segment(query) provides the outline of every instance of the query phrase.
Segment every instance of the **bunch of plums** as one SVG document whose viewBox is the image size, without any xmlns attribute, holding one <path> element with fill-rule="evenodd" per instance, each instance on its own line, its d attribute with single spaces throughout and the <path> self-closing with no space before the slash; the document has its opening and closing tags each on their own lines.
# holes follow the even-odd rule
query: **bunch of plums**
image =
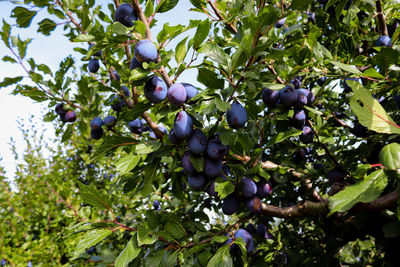
<svg viewBox="0 0 400 267">
<path fill-rule="evenodd" d="M 303 132 L 300 136 L 300 141 L 305 144 L 313 143 L 314 134 L 310 127 L 306 125 L 306 114 L 303 108 L 307 105 L 311 106 L 315 100 L 313 93 L 309 90 L 300 88 L 301 84 L 300 78 L 296 78 L 292 81 L 293 87 L 289 85 L 284 88 L 280 90 L 272 90 L 268 88 L 264 88 L 262 95 L 262 99 L 265 105 L 270 109 L 279 106 L 288 109 L 294 108 L 294 114 L 290 121 L 291 126 L 303 131 Z"/>
<path fill-rule="evenodd" d="M 76 119 L 76 114 L 73 110 L 69 110 L 65 109 L 64 105 L 61 103 L 60 103 L 56 105 L 55 110 L 57 114 L 58 114 L 62 122 L 74 122 Z"/>
<path fill-rule="evenodd" d="M 105 127 L 109 130 L 111 130 L 115 125 L 117 121 L 115 117 L 111 115 L 109 115 L 102 120 L 100 117 L 96 117 L 91 120 L 90 125 L 91 130 L 90 135 L 91 133 L 91 138 L 98 140 L 102 137 L 104 132 L 102 127 L 104 126 Z"/>
</svg>

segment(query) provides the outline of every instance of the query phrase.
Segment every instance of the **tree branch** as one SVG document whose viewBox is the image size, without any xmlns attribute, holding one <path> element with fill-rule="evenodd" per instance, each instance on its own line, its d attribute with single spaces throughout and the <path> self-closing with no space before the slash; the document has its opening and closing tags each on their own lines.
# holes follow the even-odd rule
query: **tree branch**
<svg viewBox="0 0 400 267">
<path fill-rule="evenodd" d="M 377 18 L 378 18 L 379 26 L 379 30 L 382 35 L 384 35 L 388 36 L 388 32 L 385 18 L 383 14 L 383 11 L 382 4 L 381 0 L 376 0 Z"/>
<path fill-rule="evenodd" d="M 232 33 L 236 34 L 237 32 L 237 31 L 236 27 L 232 25 L 232 24 L 225 21 L 225 20 L 215 5 L 211 0 L 207 0 L 208 3 L 212 8 L 214 12 L 220 20 L 224 22 L 224 23 Z"/>
</svg>

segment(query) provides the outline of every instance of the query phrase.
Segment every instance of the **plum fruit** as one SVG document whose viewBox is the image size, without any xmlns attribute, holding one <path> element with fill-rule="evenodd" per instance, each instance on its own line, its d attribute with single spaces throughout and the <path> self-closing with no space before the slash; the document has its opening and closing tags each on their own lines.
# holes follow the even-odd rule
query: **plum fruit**
<svg viewBox="0 0 400 267">
<path fill-rule="evenodd" d="M 239 184 L 239 188 L 242 195 L 243 196 L 246 198 L 250 198 L 254 196 L 257 192 L 257 186 L 255 182 L 251 179 L 246 177 L 243 177 Z"/>
<path fill-rule="evenodd" d="M 230 127 L 234 129 L 239 129 L 243 127 L 247 121 L 248 118 L 246 109 L 239 103 L 233 103 L 230 110 L 227 111 L 227 120 Z"/>
<path fill-rule="evenodd" d="M 376 43 L 376 46 L 380 47 L 383 46 L 390 47 L 391 45 L 391 38 L 388 36 L 384 35 L 379 37 Z"/>
<path fill-rule="evenodd" d="M 94 54 L 92 55 L 96 57 L 101 57 L 102 53 L 102 51 L 100 50 L 98 51 Z M 95 44 L 90 44 L 89 47 L 89 49 L 93 47 L 94 45 Z"/>
<path fill-rule="evenodd" d="M 201 174 L 195 174 L 191 173 L 190 175 L 189 173 L 188 180 L 189 186 L 193 188 L 198 190 L 202 189 L 205 185 L 207 181 L 205 177 Z"/>
<path fill-rule="evenodd" d="M 333 169 L 328 172 L 326 176 L 328 179 L 330 184 L 333 184 L 338 182 L 342 182 L 345 176 L 345 174 L 342 170 L 338 169 Z"/>
<path fill-rule="evenodd" d="M 106 117 L 105 117 L 103 121 L 103 125 L 107 127 L 109 129 L 113 128 L 116 124 L 117 121 L 115 117 L 111 115 L 110 115 Z"/>
<path fill-rule="evenodd" d="M 319 86 L 323 86 L 324 82 L 325 84 L 326 78 L 325 76 L 320 78 L 317 80 L 317 83 Z"/>
<path fill-rule="evenodd" d="M 188 83 L 182 83 L 182 84 L 184 87 L 186 91 L 186 102 L 187 102 L 196 95 L 197 95 L 198 91 L 198 89 L 192 85 Z"/>
<path fill-rule="evenodd" d="M 90 123 L 90 124 L 91 129 L 97 129 L 101 128 L 103 124 L 103 120 L 100 118 L 98 117 L 96 117 L 92 119 Z"/>
<path fill-rule="evenodd" d="M 297 99 L 297 93 L 295 89 L 289 86 L 286 86 L 285 88 L 279 91 L 279 97 L 280 103 L 287 107 L 291 107 L 292 106 L 296 103 Z"/>
<path fill-rule="evenodd" d="M 169 141 L 173 144 L 179 144 L 183 141 L 177 137 L 176 136 L 174 132 L 174 129 L 172 128 L 169 133 L 168 137 Z"/>
<path fill-rule="evenodd" d="M 144 92 L 145 96 L 149 102 L 155 103 L 159 103 L 163 101 L 166 97 L 167 93 L 167 87 L 165 83 L 161 78 L 157 76 L 152 76 L 146 83 L 144 87 Z"/>
<path fill-rule="evenodd" d="M 131 132 L 137 134 L 141 134 L 143 131 L 143 125 L 140 119 L 138 118 L 128 123 L 128 127 Z"/>
<path fill-rule="evenodd" d="M 186 151 L 183 156 L 182 159 L 182 166 L 185 172 L 188 173 L 194 173 L 195 171 L 194 167 L 191 161 L 190 160 L 190 152 L 188 151 Z"/>
<path fill-rule="evenodd" d="M 184 140 L 190 137 L 192 133 L 193 122 L 192 121 L 191 117 L 184 111 L 179 111 L 176 116 L 174 122 L 174 132 L 176 136 L 177 137 Z"/>
<path fill-rule="evenodd" d="M 160 210 L 161 206 L 160 208 L 160 202 L 158 200 L 154 200 L 152 206 L 153 204 L 153 208 L 156 210 Z"/>
<path fill-rule="evenodd" d="M 275 90 L 272 90 L 268 88 L 264 88 L 263 92 L 262 93 L 262 99 L 265 105 L 269 107 L 272 107 L 277 103 L 279 95 L 279 91 Z"/>
<path fill-rule="evenodd" d="M 223 200 L 222 209 L 223 213 L 227 215 L 231 215 L 236 212 L 239 208 L 240 203 L 238 199 L 234 194 L 230 194 L 224 199 Z"/>
<path fill-rule="evenodd" d="M 257 196 L 261 198 L 265 198 L 266 197 L 272 193 L 272 188 L 270 184 L 267 181 L 263 180 L 256 183 L 257 187 Z"/>
<path fill-rule="evenodd" d="M 99 69 L 100 65 L 99 64 L 99 60 L 97 59 L 91 59 L 88 64 L 88 68 L 91 73 L 96 73 Z"/>
<path fill-rule="evenodd" d="M 284 26 L 286 19 L 287 18 L 284 18 L 276 22 L 274 26 L 277 28 L 280 28 Z"/>
<path fill-rule="evenodd" d="M 68 111 L 64 109 L 64 105 L 61 103 L 60 103 L 56 105 L 55 110 L 58 115 L 66 115 L 64 114 Z"/>
<path fill-rule="evenodd" d="M 132 71 L 132 70 L 142 66 L 142 65 L 136 58 L 132 58 L 131 62 L 130 63 L 130 71 Z"/>
<path fill-rule="evenodd" d="M 312 143 L 314 135 L 314 134 L 311 128 L 307 126 L 306 125 L 303 129 L 303 133 L 301 134 L 299 138 L 301 142 L 305 144 L 309 144 Z"/>
<path fill-rule="evenodd" d="M 256 233 L 256 229 L 254 225 L 255 224 L 250 223 L 248 224 L 247 224 L 246 228 L 245 228 L 247 232 L 251 234 L 255 234 Z"/>
<path fill-rule="evenodd" d="M 229 146 L 227 146 L 223 145 L 220 139 L 216 136 L 208 142 L 207 148 L 206 152 L 208 156 L 209 157 L 213 159 L 220 159 L 224 156 L 228 154 L 229 150 Z"/>
<path fill-rule="evenodd" d="M 76 119 L 76 113 L 74 111 L 70 110 L 71 111 L 67 111 L 65 114 L 65 121 L 68 122 L 74 122 Z"/>
<path fill-rule="evenodd" d="M 205 158 L 204 169 L 204 174 L 208 177 L 212 178 L 217 177 L 220 173 L 222 169 L 222 161 L 221 159 L 217 159 L 217 160 L 209 158 Z"/>
<path fill-rule="evenodd" d="M 245 202 L 245 204 L 246 208 L 252 212 L 252 213 L 256 213 L 260 211 L 262 207 L 260 198 L 258 196 L 254 196 L 250 199 L 247 199 Z"/>
<path fill-rule="evenodd" d="M 138 41 L 134 49 L 134 56 L 140 64 L 141 63 L 146 62 L 148 63 L 157 61 L 158 54 L 157 47 L 150 40 L 146 39 Z"/>
<path fill-rule="evenodd" d="M 250 254 L 252 254 L 254 250 L 254 241 L 251 235 L 245 230 L 241 228 L 239 228 L 235 233 L 234 235 L 235 239 L 239 238 L 243 238 L 244 242 L 245 241 L 247 253 Z"/>
<path fill-rule="evenodd" d="M 96 140 L 102 139 L 100 138 L 103 136 L 103 132 L 104 133 L 102 128 L 97 128 L 93 129 L 92 127 L 90 134 L 91 134 L 91 138 L 95 139 Z"/>
<path fill-rule="evenodd" d="M 119 22 L 127 27 L 132 27 L 133 25 L 133 21 L 137 21 L 138 19 L 137 15 L 136 15 L 134 10 L 132 6 L 128 4 L 121 4 L 117 9 L 115 13 L 115 19 L 118 23 Z"/>
<path fill-rule="evenodd" d="M 190 150 L 193 154 L 198 154 L 202 153 L 206 150 L 207 146 L 207 138 L 205 134 L 199 129 L 194 129 L 196 130 L 193 130 L 192 134 L 188 141 L 188 146 Z"/>
<path fill-rule="evenodd" d="M 175 83 L 168 89 L 167 96 L 170 102 L 175 105 L 179 106 L 185 103 L 187 96 L 185 87 L 180 83 Z"/>
<path fill-rule="evenodd" d="M 303 128 L 305 125 L 306 116 L 304 110 L 296 110 L 295 109 L 294 114 L 290 121 L 292 126 L 298 129 L 303 129 Z"/>
</svg>

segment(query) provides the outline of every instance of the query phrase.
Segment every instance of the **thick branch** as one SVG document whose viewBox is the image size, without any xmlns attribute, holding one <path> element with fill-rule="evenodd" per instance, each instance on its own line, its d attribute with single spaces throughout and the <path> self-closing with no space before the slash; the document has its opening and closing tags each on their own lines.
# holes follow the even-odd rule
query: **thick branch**
<svg viewBox="0 0 400 267">
<path fill-rule="evenodd" d="M 210 5 L 217 16 L 220 20 L 224 22 L 224 23 L 232 33 L 236 34 L 237 32 L 237 31 L 236 27 L 232 25 L 232 24 L 225 21 L 225 20 L 215 5 L 211 0 L 207 0 L 208 4 L 210 4 Z"/>
<path fill-rule="evenodd" d="M 315 202 L 309 201 L 302 201 L 296 205 L 288 207 L 278 207 L 270 205 L 263 203 L 262 206 L 262 213 L 269 216 L 289 219 L 290 218 L 308 217 L 313 216 L 326 215 L 328 212 L 328 206 L 326 201 Z"/>
<path fill-rule="evenodd" d="M 145 26 L 145 30 L 146 38 L 153 42 L 153 40 L 151 32 L 149 23 L 142 9 L 138 0 L 133 0 L 133 4 L 136 11 L 136 13 L 141 21 L 143 22 Z"/>
<path fill-rule="evenodd" d="M 371 202 L 367 203 L 360 203 L 356 204 L 353 208 L 353 210 L 360 210 L 377 211 L 392 207 L 395 204 L 399 197 L 399 194 L 397 190 L 386 195 Z"/>
<path fill-rule="evenodd" d="M 381 0 L 376 0 L 377 18 L 378 18 L 379 26 L 379 30 L 381 34 L 381 35 L 385 35 L 388 36 L 388 32 L 385 18 L 383 12 L 382 4 Z"/>
</svg>

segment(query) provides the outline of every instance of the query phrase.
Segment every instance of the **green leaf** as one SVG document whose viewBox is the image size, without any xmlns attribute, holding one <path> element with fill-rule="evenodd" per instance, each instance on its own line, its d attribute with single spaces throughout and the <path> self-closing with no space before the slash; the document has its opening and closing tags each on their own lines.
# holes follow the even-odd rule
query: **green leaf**
<svg viewBox="0 0 400 267">
<path fill-rule="evenodd" d="M 129 33 L 130 32 L 128 28 L 120 23 L 118 22 L 114 22 L 112 26 L 113 28 L 113 32 L 118 35 L 125 35 Z"/>
<path fill-rule="evenodd" d="M 299 11 L 307 9 L 308 5 L 313 1 L 311 0 L 293 0 L 290 6 L 291 9 L 296 10 L 301 10 Z"/>
<path fill-rule="evenodd" d="M 47 19 L 44 19 L 40 22 L 38 23 L 39 27 L 38 32 L 41 32 L 43 35 L 48 36 L 49 36 L 52 31 L 56 28 L 57 24 L 53 21 L 49 19 L 45 18 Z"/>
<path fill-rule="evenodd" d="M 91 205 L 100 209 L 105 209 L 109 210 L 110 209 L 112 205 L 111 201 L 108 196 L 98 191 L 95 187 L 90 185 L 88 186 L 78 181 L 78 183 L 80 190 L 80 195 L 83 202 Z"/>
<path fill-rule="evenodd" d="M 362 74 L 354 65 L 350 65 L 334 61 L 327 61 L 329 62 L 343 70 L 353 74 L 362 75 Z"/>
<path fill-rule="evenodd" d="M 229 252 L 229 250 L 230 246 L 226 245 L 222 247 L 221 247 L 210 260 L 207 265 L 207 267 L 229 267 L 233 266 L 233 263 L 232 258 Z"/>
<path fill-rule="evenodd" d="M 230 65 L 230 59 L 229 55 L 224 52 L 217 44 L 213 43 L 208 43 L 203 45 L 202 45 L 199 51 L 200 52 L 206 54 L 209 58 L 226 67 Z"/>
<path fill-rule="evenodd" d="M 11 78 L 9 77 L 3 78 L 5 79 L 1 82 L 0 83 L 0 88 L 9 86 L 10 85 L 15 84 L 21 81 L 23 78 L 22 76 L 18 76 L 18 77 Z"/>
<path fill-rule="evenodd" d="M 147 141 L 145 142 L 144 142 L 137 144 L 135 148 L 135 152 L 139 155 L 143 155 L 152 153 L 152 152 L 156 151 L 161 147 L 161 143 L 158 141 Z"/>
<path fill-rule="evenodd" d="M 95 36 L 88 34 L 80 34 L 72 41 L 77 42 L 90 42 L 95 40 Z"/>
<path fill-rule="evenodd" d="M 301 135 L 303 132 L 302 130 L 294 129 L 292 128 L 287 131 L 281 132 L 279 132 L 277 136 L 276 136 L 274 141 L 271 141 L 274 143 L 278 143 L 283 141 L 290 137 L 297 136 Z"/>
<path fill-rule="evenodd" d="M 97 149 L 90 158 L 91 161 L 98 159 L 102 157 L 108 153 L 122 146 L 130 145 L 134 145 L 138 142 L 134 139 L 129 137 L 117 136 L 109 136 L 111 137 L 107 137 L 104 141 Z"/>
<path fill-rule="evenodd" d="M 128 264 L 138 256 L 140 252 L 140 248 L 137 243 L 136 238 L 136 233 L 133 233 L 131 238 L 124 249 L 115 260 L 115 266 L 118 267 L 124 267 L 128 266 Z"/>
<path fill-rule="evenodd" d="M 129 154 L 119 160 L 116 164 L 116 168 L 118 172 L 120 172 L 121 175 L 128 173 L 137 166 L 141 158 L 141 156 L 130 154 Z"/>
<path fill-rule="evenodd" d="M 391 170 L 396 170 L 400 169 L 400 144 L 396 143 L 392 143 L 387 145 L 382 148 L 379 154 L 380 161 L 383 166 Z"/>
<path fill-rule="evenodd" d="M 16 63 L 18 62 L 13 58 L 9 56 L 4 56 L 2 59 L 3 62 L 7 62 Z"/>
<path fill-rule="evenodd" d="M 385 79 L 385 77 L 379 73 L 376 69 L 371 68 L 366 70 L 363 73 L 363 75 L 368 77 L 381 79 Z"/>
<path fill-rule="evenodd" d="M 12 10 L 12 12 L 11 17 L 16 18 L 16 21 L 19 27 L 25 28 L 29 26 L 33 18 L 37 13 L 36 11 L 31 11 L 23 7 L 17 7 Z"/>
<path fill-rule="evenodd" d="M 158 238 L 158 236 L 150 231 L 144 224 L 140 224 L 139 226 L 138 224 L 137 231 L 138 235 L 137 236 L 138 245 L 141 246 L 146 244 L 147 246 L 156 242 Z"/>
<path fill-rule="evenodd" d="M 178 64 L 183 61 L 183 60 L 186 55 L 187 51 L 186 46 L 186 42 L 188 38 L 189 37 L 187 37 L 180 41 L 176 47 L 175 52 L 175 59 Z"/>
<path fill-rule="evenodd" d="M 179 0 L 162 0 L 158 6 L 157 5 L 156 12 L 159 13 L 163 13 L 168 11 L 172 9 L 178 4 Z"/>
<path fill-rule="evenodd" d="M 198 172 L 203 172 L 204 170 L 204 157 L 200 156 L 197 156 L 191 153 L 190 156 L 190 161 L 193 165 L 194 169 Z"/>
<path fill-rule="evenodd" d="M 353 111 L 357 116 L 360 123 L 367 128 L 380 133 L 396 134 L 400 134 L 400 128 L 386 112 L 379 102 L 372 97 L 371 93 L 367 89 L 363 88 L 361 84 L 354 81 L 348 80 L 347 83 L 352 89 L 354 93 L 350 101 L 350 106 Z"/>
<path fill-rule="evenodd" d="M 348 186 L 343 190 L 337 193 L 329 198 L 329 202 L 330 214 L 337 212 L 343 212 L 348 210 L 352 208 L 356 203 L 361 202 L 370 202 L 378 198 L 387 185 L 388 180 L 383 170 L 377 170 L 369 175 L 362 181 L 356 184 Z"/>
<path fill-rule="evenodd" d="M 8 48 L 10 48 L 10 44 L 9 40 L 11 32 L 11 27 L 3 18 L 3 24 L 2 31 L 0 33 L 3 41 Z"/>
<path fill-rule="evenodd" d="M 94 230 L 87 233 L 85 235 L 83 239 L 79 240 L 77 245 L 75 249 L 72 254 L 72 260 L 73 260 L 79 257 L 79 255 L 83 253 L 88 248 L 95 245 L 101 241 L 113 232 L 113 231 L 109 230 L 105 230 L 103 229 L 101 230 Z"/>
<path fill-rule="evenodd" d="M 217 73 L 214 72 L 208 69 L 203 68 L 199 68 L 198 70 L 198 74 L 197 79 L 199 82 L 203 84 L 207 87 L 211 89 L 222 89 L 224 86 L 224 81 L 223 79 L 219 79 Z"/>
<path fill-rule="evenodd" d="M 182 225 L 178 224 L 179 223 L 169 221 L 165 226 L 165 228 L 169 233 L 173 237 L 178 239 L 183 237 L 186 236 L 186 233 Z"/>
<path fill-rule="evenodd" d="M 144 13 L 146 17 L 148 17 L 153 14 L 154 8 L 154 6 L 153 1 L 148 1 L 147 0 L 146 5 Z"/>
<path fill-rule="evenodd" d="M 154 160 L 146 166 L 145 165 L 144 171 L 144 175 L 145 177 L 142 188 L 140 190 L 141 195 L 144 197 L 145 197 L 152 192 L 153 188 L 153 180 L 156 176 L 157 171 L 159 168 L 160 159 L 156 159 L 158 160 Z"/>
<path fill-rule="evenodd" d="M 229 195 L 234 192 L 235 188 L 231 181 L 227 181 L 219 177 L 215 182 L 215 192 L 217 192 L 219 197 L 222 199 L 226 198 Z"/>
<path fill-rule="evenodd" d="M 207 5 L 205 1 L 203 0 L 190 0 L 190 1 L 193 5 L 194 6 L 199 9 L 202 9 L 202 7 Z"/>
<path fill-rule="evenodd" d="M 210 32 L 210 27 L 211 27 L 210 23 L 208 19 L 204 20 L 205 21 L 200 22 L 198 26 L 194 37 L 193 38 L 193 48 L 196 49 L 202 44 L 209 34 Z"/>
</svg>

